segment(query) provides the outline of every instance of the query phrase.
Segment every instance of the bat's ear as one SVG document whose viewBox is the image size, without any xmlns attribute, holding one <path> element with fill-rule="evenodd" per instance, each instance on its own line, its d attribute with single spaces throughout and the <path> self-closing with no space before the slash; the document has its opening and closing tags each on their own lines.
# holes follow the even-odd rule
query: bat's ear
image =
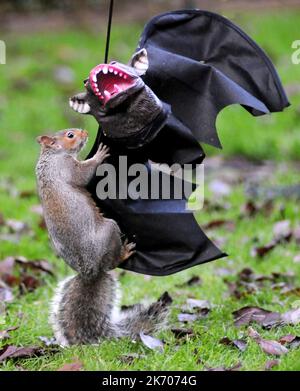
<svg viewBox="0 0 300 391">
<path fill-rule="evenodd" d="M 145 48 L 144 48 L 140 50 L 133 55 L 130 62 L 130 66 L 134 68 L 138 75 L 140 76 L 145 74 L 149 66 L 149 64 L 147 52 Z"/>
</svg>

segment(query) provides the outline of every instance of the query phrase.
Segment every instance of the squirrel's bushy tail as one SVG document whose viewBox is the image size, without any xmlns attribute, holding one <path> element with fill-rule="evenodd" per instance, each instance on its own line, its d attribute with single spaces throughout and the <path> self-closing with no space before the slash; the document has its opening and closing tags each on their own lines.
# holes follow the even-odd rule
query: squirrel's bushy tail
<svg viewBox="0 0 300 391">
<path fill-rule="evenodd" d="M 116 324 L 117 329 L 120 336 L 126 336 L 133 338 L 139 336 L 140 332 L 147 334 L 156 333 L 154 332 L 160 331 L 166 326 L 167 320 L 169 313 L 169 305 L 173 301 L 166 291 L 158 300 L 157 302 L 151 304 L 150 306 L 146 307 L 140 304 L 137 304 L 128 309 L 120 311 L 120 317 Z"/>
<path fill-rule="evenodd" d="M 166 292 L 154 303 L 147 307 L 138 304 L 116 313 L 115 297 L 118 289 L 116 280 L 108 273 L 103 273 L 94 281 L 87 281 L 78 275 L 74 277 L 68 278 L 61 283 L 52 302 L 51 314 L 50 321 L 53 327 L 54 333 L 58 343 L 65 346 L 76 344 L 92 344 L 99 343 L 102 338 L 109 338 L 124 337 L 137 338 L 141 332 L 146 334 L 150 334 L 160 330 L 165 326 L 169 310 L 168 305 L 173 301 Z"/>
</svg>

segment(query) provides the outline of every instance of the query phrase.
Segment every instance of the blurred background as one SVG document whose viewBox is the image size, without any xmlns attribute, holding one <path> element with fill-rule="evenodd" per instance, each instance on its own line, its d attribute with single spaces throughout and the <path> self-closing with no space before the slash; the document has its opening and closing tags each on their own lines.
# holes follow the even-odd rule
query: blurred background
<svg viewBox="0 0 300 391">
<path fill-rule="evenodd" d="M 223 260 L 203 265 L 163 279 L 163 289 L 169 291 L 178 307 L 188 297 L 207 299 L 216 305 L 209 320 L 196 323 L 202 338 L 179 348 L 172 342 L 164 355 L 148 355 L 138 359 L 131 369 L 196 369 L 219 365 L 233 366 L 240 360 L 244 369 L 263 369 L 266 357 L 253 342 L 241 359 L 240 353 L 218 344 L 225 331 L 230 337 L 240 338 L 240 333 L 232 324 L 232 312 L 240 306 L 260 305 L 271 310 L 286 311 L 299 303 L 300 281 L 300 203 L 300 65 L 292 63 L 293 42 L 300 39 L 300 0 L 193 0 L 115 0 L 110 51 L 110 59 L 127 62 L 135 50 L 145 22 L 159 13 L 171 10 L 194 7 L 218 12 L 236 23 L 263 47 L 274 63 L 285 87 L 291 106 L 283 112 L 256 118 L 239 106 L 226 107 L 218 117 L 217 126 L 223 146 L 223 151 L 203 146 L 208 156 L 205 162 L 205 207 L 197 217 L 203 229 L 230 256 Z M 39 151 L 35 138 L 39 135 L 70 127 L 81 127 L 89 130 L 90 138 L 86 153 L 93 143 L 97 130 L 97 123 L 93 118 L 75 113 L 68 106 L 69 97 L 83 90 L 83 81 L 96 64 L 103 62 L 108 9 L 108 0 L 0 0 L 0 40 L 6 43 L 6 65 L 0 65 L 0 326 L 6 330 L 13 330 L 10 342 L 16 345 L 37 344 L 41 335 L 51 337 L 52 333 L 48 323 L 48 305 L 58 280 L 71 272 L 61 260 L 57 259 L 50 246 L 37 195 L 34 170 Z M 127 351 L 139 351 L 140 345 L 133 346 L 123 342 L 103 344 L 93 352 L 92 347 L 64 350 L 55 355 L 23 361 L 20 368 L 12 361 L 5 363 L 5 369 L 56 369 L 76 355 L 82 359 L 86 369 L 127 369 L 129 364 L 119 360 L 118 355 Z M 154 300 L 162 294 L 162 279 L 128 273 L 119 273 L 124 290 L 124 303 L 130 304 L 142 300 Z M 277 368 L 284 370 L 299 369 L 299 348 L 285 356 Z M 297 329 L 287 328 L 280 333 L 263 331 L 267 337 L 275 339 L 284 333 L 300 335 L 300 324 Z M 181 283 L 189 278 L 194 279 L 199 272 L 201 283 L 193 287 Z M 37 260 L 25 269 L 24 257 L 30 260 L 43 259 L 42 268 Z M 258 281 L 266 281 L 266 285 L 254 285 L 256 272 Z M 199 352 L 201 359 L 195 360 L 195 350 Z M 0 338 L 0 350 L 4 340 L 2 331 Z M 36 278 L 35 268 L 43 275 Z"/>
<path fill-rule="evenodd" d="M 103 60 L 108 6 L 108 0 L 50 0 L 18 0 L 10 1 L 2 0 L 0 4 L 0 39 L 6 42 L 7 54 L 6 65 L 0 65 L 0 163 L 4 170 L 9 172 L 13 168 L 21 174 L 30 174 L 37 150 L 33 138 L 40 133 L 72 126 L 87 127 L 93 136 L 97 128 L 94 119 L 78 115 L 68 108 L 68 97 L 82 89 L 82 82 L 88 74 L 90 69 Z M 270 0 L 254 1 L 226 0 L 181 0 L 165 1 L 161 0 L 141 1 L 124 0 L 115 2 L 111 41 L 110 58 L 126 62 L 134 51 L 145 22 L 158 13 L 174 9 L 194 7 L 216 11 L 229 18 L 239 25 L 263 47 L 276 65 L 285 86 L 292 105 L 286 112 L 260 118 L 253 118 L 240 107 L 229 107 L 218 118 L 218 126 L 224 147 L 223 156 L 242 155 L 255 160 L 273 159 L 274 160 L 299 159 L 300 153 L 299 119 L 300 115 L 300 66 L 292 63 L 292 42 L 300 38 L 299 28 L 300 16 L 300 0 L 288 0 L 282 1 Z M 220 153 L 211 149 L 206 149 L 209 154 Z"/>
</svg>

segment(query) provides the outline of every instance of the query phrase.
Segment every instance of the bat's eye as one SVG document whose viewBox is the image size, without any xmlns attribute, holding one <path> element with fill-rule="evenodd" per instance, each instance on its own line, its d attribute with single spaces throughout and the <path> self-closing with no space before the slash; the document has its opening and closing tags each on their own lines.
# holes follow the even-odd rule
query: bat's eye
<svg viewBox="0 0 300 391">
<path fill-rule="evenodd" d="M 74 138 L 74 133 L 72 132 L 68 132 L 67 135 L 67 137 L 71 139 Z"/>
<path fill-rule="evenodd" d="M 118 62 L 116 61 L 111 61 L 110 64 L 116 64 Z"/>
<path fill-rule="evenodd" d="M 87 85 L 88 79 L 85 79 L 83 82 L 86 87 Z"/>
</svg>

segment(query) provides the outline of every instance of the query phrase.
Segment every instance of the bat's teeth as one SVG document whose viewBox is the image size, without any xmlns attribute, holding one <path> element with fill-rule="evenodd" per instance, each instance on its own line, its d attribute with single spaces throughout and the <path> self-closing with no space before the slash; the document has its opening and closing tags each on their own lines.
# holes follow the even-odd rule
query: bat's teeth
<svg viewBox="0 0 300 391">
<path fill-rule="evenodd" d="M 73 105 L 73 109 L 76 111 L 78 111 L 79 104 L 78 101 L 75 101 Z"/>
<path fill-rule="evenodd" d="M 119 92 L 118 93 L 122 91 L 121 87 L 116 84 L 114 84 L 114 87 L 115 91 Z"/>
<path fill-rule="evenodd" d="M 109 68 L 109 72 L 111 73 L 115 72 L 113 70 L 113 68 Z"/>
<path fill-rule="evenodd" d="M 72 99 L 69 99 L 69 105 L 72 109 L 73 108 L 74 102 Z"/>
<path fill-rule="evenodd" d="M 104 74 L 107 74 L 108 72 L 108 67 L 104 66 L 102 70 Z"/>
<path fill-rule="evenodd" d="M 110 92 L 106 90 L 104 90 L 104 93 L 105 97 L 110 98 L 111 96 Z"/>
<path fill-rule="evenodd" d="M 114 73 L 116 76 L 118 73 L 118 71 L 115 70 Z"/>
<path fill-rule="evenodd" d="M 126 80 L 127 79 L 127 75 L 125 75 L 122 77 Z"/>
<path fill-rule="evenodd" d="M 80 113 L 82 113 L 83 104 L 80 103 L 78 106 L 77 112 L 78 111 Z"/>
<path fill-rule="evenodd" d="M 78 112 L 82 114 L 85 114 L 89 112 L 90 111 L 90 107 L 86 102 L 84 103 L 80 103 L 79 107 L 78 108 Z"/>
<path fill-rule="evenodd" d="M 122 77 L 123 75 L 123 73 L 121 72 L 119 72 L 119 76 Z"/>
<path fill-rule="evenodd" d="M 96 84 L 97 80 L 97 74 L 95 73 L 92 78 L 92 79 Z"/>
<path fill-rule="evenodd" d="M 85 114 L 89 112 L 90 112 L 90 108 L 89 104 L 85 102 L 83 106 L 83 108 L 82 113 L 86 113 Z"/>
</svg>

